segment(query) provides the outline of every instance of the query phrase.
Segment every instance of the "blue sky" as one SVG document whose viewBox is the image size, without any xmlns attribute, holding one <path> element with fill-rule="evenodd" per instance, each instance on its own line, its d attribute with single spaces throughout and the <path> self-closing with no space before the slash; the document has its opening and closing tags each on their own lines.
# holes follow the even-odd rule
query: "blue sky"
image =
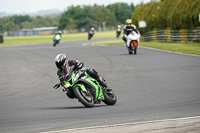
<svg viewBox="0 0 200 133">
<path fill-rule="evenodd" d="M 135 5 L 139 4 L 143 1 L 145 3 L 152 1 L 150 0 L 0 0 L 0 12 L 13 13 L 19 13 L 17 14 L 24 13 L 34 13 L 40 10 L 44 10 L 55 9 L 62 11 L 64 11 L 68 6 L 75 5 L 91 5 L 95 4 L 102 5 L 106 5 L 118 2 L 122 2 L 130 4 L 131 3 L 133 3 Z"/>
</svg>

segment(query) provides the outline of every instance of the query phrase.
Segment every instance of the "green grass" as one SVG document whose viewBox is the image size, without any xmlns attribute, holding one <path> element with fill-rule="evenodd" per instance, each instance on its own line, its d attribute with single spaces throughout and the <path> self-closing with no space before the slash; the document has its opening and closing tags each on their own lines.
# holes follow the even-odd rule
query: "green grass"
<svg viewBox="0 0 200 133">
<path fill-rule="evenodd" d="M 176 52 L 190 54 L 200 55 L 200 43 L 174 43 L 158 42 L 140 42 L 140 46 L 149 47 L 158 49 L 163 50 Z M 92 45 L 122 45 L 125 43 L 121 40 L 116 40 L 112 41 L 106 41 L 91 43 L 88 44 Z"/>
<path fill-rule="evenodd" d="M 164 43 L 156 42 L 143 42 L 142 41 L 141 46 L 150 47 L 163 50 L 175 52 L 181 53 L 192 54 L 200 55 L 200 43 L 166 43 L 162 42 Z"/>
<path fill-rule="evenodd" d="M 47 43 L 53 43 L 53 35 L 46 35 L 44 36 L 34 36 L 18 37 L 6 37 L 4 38 L 4 42 L 2 45 L 0 42 L 0 46 L 11 45 L 19 45 L 30 44 Z M 61 42 L 68 41 L 83 40 L 87 40 L 87 38 L 88 34 L 86 33 L 72 33 L 70 34 L 64 34 L 63 33 Z M 102 38 L 106 38 L 115 37 L 115 31 L 109 31 L 105 32 L 96 32 L 93 38 L 93 39 Z"/>
</svg>

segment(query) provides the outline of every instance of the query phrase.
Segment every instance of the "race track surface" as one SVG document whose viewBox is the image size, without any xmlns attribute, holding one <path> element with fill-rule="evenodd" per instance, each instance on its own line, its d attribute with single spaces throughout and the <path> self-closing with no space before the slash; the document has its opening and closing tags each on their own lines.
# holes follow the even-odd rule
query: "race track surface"
<svg viewBox="0 0 200 133">
<path fill-rule="evenodd" d="M 66 129 L 85 127 L 137 122 L 188 117 L 200 116 L 200 56 L 193 56 L 160 51 L 139 47 L 137 55 L 128 55 L 127 49 L 123 45 L 105 46 L 82 46 L 89 41 L 74 41 L 70 42 L 62 42 L 56 47 L 52 47 L 52 44 L 38 44 L 32 45 L 0 47 L 0 133 L 28 133 L 43 132 Z M 108 106 L 103 103 L 92 108 L 86 108 L 75 99 L 69 99 L 62 91 L 62 87 L 57 90 L 52 88 L 55 83 L 59 83 L 56 73 L 56 67 L 54 64 L 54 57 L 60 53 L 67 53 L 69 59 L 77 59 L 84 62 L 88 67 L 96 69 L 107 81 L 116 93 L 118 100 L 115 106 Z"/>
</svg>

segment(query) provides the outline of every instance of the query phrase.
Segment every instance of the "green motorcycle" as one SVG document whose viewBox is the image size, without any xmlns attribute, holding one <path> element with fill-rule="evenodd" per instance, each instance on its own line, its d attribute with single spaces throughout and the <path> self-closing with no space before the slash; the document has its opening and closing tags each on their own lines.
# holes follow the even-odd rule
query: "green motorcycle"
<svg viewBox="0 0 200 133">
<path fill-rule="evenodd" d="M 61 39 L 61 35 L 59 34 L 57 34 L 53 39 L 53 46 L 55 47 L 57 43 L 58 45 Z"/>
<path fill-rule="evenodd" d="M 72 72 L 72 74 L 68 74 L 64 77 L 70 77 L 68 81 L 64 81 L 64 85 L 61 85 L 64 87 L 63 92 L 66 92 L 70 94 L 67 94 L 69 98 L 77 98 L 79 102 L 80 102 L 85 106 L 90 108 L 95 106 L 93 105 L 95 104 L 100 104 L 102 100 L 105 104 L 109 105 L 113 105 L 116 103 L 117 99 L 117 98 L 112 89 L 106 88 L 102 88 L 98 81 L 93 78 L 87 74 L 87 72 L 83 70 L 80 70 Z M 59 83 L 54 86 L 55 89 L 59 88 L 61 84 Z"/>
</svg>

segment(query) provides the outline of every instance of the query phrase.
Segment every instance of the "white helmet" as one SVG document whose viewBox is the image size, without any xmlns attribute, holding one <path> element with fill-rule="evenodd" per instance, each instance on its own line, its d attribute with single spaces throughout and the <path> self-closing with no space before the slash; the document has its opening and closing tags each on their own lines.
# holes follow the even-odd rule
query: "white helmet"
<svg viewBox="0 0 200 133">
<path fill-rule="evenodd" d="M 55 57 L 55 63 L 58 69 L 60 69 L 66 65 L 67 63 L 67 59 L 66 54 L 61 54 L 63 53 L 59 54 Z"/>
</svg>

